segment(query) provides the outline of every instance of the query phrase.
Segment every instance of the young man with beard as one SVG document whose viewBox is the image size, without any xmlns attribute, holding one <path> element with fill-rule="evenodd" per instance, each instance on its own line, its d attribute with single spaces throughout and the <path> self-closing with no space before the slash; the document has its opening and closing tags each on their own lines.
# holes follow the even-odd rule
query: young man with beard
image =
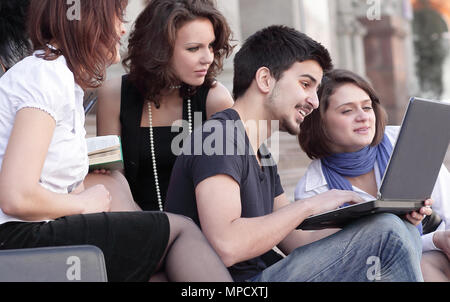
<svg viewBox="0 0 450 302">
<path fill-rule="evenodd" d="M 361 198 L 353 192 L 332 190 L 314 197 L 289 203 L 283 191 L 275 162 L 263 142 L 272 135 L 275 130 L 285 131 L 293 135 L 299 134 L 299 126 L 305 117 L 318 107 L 317 91 L 324 73 L 333 67 L 328 51 L 321 45 L 307 36 L 293 29 L 282 26 L 271 26 L 252 35 L 243 45 L 234 60 L 235 71 L 233 93 L 236 101 L 233 107 L 217 114 L 186 141 L 174 167 L 166 201 L 166 210 L 190 217 L 197 223 L 229 269 L 235 281 L 386 281 L 422 281 L 420 269 L 420 237 L 414 226 L 391 214 L 380 214 L 360 219 L 337 233 L 307 245 L 312 233 L 295 229 L 307 217 L 337 208 L 345 203 L 362 202 Z M 287 256 L 281 259 L 273 256 L 272 249 L 275 245 Z M 379 259 L 373 275 L 373 264 L 370 259 Z"/>
</svg>

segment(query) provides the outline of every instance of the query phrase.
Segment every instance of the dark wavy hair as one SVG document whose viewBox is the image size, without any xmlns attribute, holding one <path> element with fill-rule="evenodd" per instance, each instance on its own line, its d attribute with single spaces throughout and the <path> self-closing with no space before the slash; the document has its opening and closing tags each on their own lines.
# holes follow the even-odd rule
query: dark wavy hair
<svg viewBox="0 0 450 302">
<path fill-rule="evenodd" d="M 180 81 L 171 68 L 170 61 L 172 57 L 176 38 L 177 30 L 188 22 L 200 18 L 206 18 L 210 20 L 214 28 L 215 40 L 213 44 L 214 60 L 210 67 L 206 76 L 204 85 L 211 87 L 215 81 L 215 77 L 222 71 L 224 58 L 229 56 L 234 48 L 230 45 L 231 35 L 231 30 L 225 18 L 216 7 L 212 0 L 150 0 L 147 6 L 137 19 L 134 29 L 130 35 L 127 56 L 122 63 L 129 72 L 129 79 L 141 93 L 145 100 L 150 100 L 159 108 L 160 95 L 161 91 Z M 184 97 L 194 94 L 196 88 L 182 83 L 179 96 Z"/>
<path fill-rule="evenodd" d="M 86 0 L 80 1 L 80 20 L 72 20 L 67 16 L 70 6 L 66 0 L 31 0 L 28 26 L 31 40 L 35 50 L 44 50 L 43 54 L 39 56 L 46 60 L 55 60 L 62 54 L 74 76 L 76 83 L 84 89 L 89 88 L 96 88 L 100 86 L 106 77 L 106 69 L 117 55 L 116 45 L 121 39 L 117 32 L 115 18 L 123 19 L 128 0 Z M 47 45 L 54 41 L 58 46 L 57 50 L 52 49 Z"/>
<path fill-rule="evenodd" d="M 247 39 L 235 56 L 234 61 L 233 95 L 236 100 L 245 94 L 245 93 L 251 85 L 258 70 L 262 67 L 267 67 L 278 82 L 284 72 L 290 68 L 295 63 L 310 60 L 315 60 L 325 72 L 332 69 L 332 62 L 328 50 L 318 42 L 312 39 L 307 35 L 287 26 L 279 25 L 273 25 L 260 30 Z"/>
<path fill-rule="evenodd" d="M 386 124 L 388 119 L 386 111 L 380 103 L 380 100 L 372 86 L 367 80 L 351 71 L 342 69 L 335 69 L 325 74 L 318 91 L 319 104 L 319 109 L 315 110 L 308 116 L 305 119 L 300 126 L 300 133 L 298 136 L 298 140 L 301 147 L 310 159 L 320 159 L 329 156 L 333 153 L 330 147 L 330 139 L 324 126 L 323 117 L 329 106 L 330 97 L 335 93 L 338 88 L 348 83 L 353 84 L 366 92 L 372 101 L 372 106 L 376 119 L 375 134 L 371 146 L 376 146 L 382 141 Z"/>
<path fill-rule="evenodd" d="M 0 61 L 6 69 L 10 68 L 18 61 L 31 54 L 32 48 L 31 44 L 28 38 L 26 23 L 26 17 L 30 0 L 1 0 L 0 5 Z"/>
</svg>

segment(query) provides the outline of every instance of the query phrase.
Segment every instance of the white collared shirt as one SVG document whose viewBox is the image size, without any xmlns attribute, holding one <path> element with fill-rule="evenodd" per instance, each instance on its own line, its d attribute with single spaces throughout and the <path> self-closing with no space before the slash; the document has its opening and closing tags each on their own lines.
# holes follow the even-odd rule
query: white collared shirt
<svg viewBox="0 0 450 302">
<path fill-rule="evenodd" d="M 295 189 L 295 200 L 311 197 L 325 192 L 329 190 L 325 177 L 322 170 L 321 160 L 313 160 L 309 166 L 304 176 L 299 181 Z M 442 222 L 438 229 L 441 230 L 450 225 L 450 174 L 446 167 L 442 165 L 431 197 L 434 201 L 433 206 L 433 210 L 442 218 Z M 437 250 L 433 243 L 432 238 L 434 232 L 422 235 L 423 251 Z M 387 126 L 385 132 L 394 147 L 400 128 L 399 126 Z M 377 198 L 357 187 L 352 186 L 353 190 L 361 196 L 364 200 L 369 201 Z M 378 165 L 375 161 L 374 169 L 377 186 L 379 189 L 381 185 L 381 176 Z"/>
<path fill-rule="evenodd" d="M 81 87 L 75 83 L 74 76 L 68 67 L 65 59 L 62 55 L 57 60 L 49 61 L 37 57 L 33 54 L 13 66 L 0 80 L 0 166 L 1 166 L 17 112 L 24 108 L 36 108 L 49 114 L 55 121 L 56 125 L 43 166 L 39 182 L 41 186 L 55 193 L 69 193 L 82 182 L 88 171 L 88 161 L 85 137 L 83 99 L 84 93 Z M 19 221 L 18 219 L 6 215 L 0 210 L 0 224 L 10 221 Z"/>
</svg>

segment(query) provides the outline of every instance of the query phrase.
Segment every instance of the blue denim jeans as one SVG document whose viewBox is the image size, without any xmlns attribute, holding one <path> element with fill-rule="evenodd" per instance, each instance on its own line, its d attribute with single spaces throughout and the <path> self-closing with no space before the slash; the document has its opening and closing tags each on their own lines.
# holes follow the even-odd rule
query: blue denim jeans
<svg viewBox="0 0 450 302">
<path fill-rule="evenodd" d="M 356 221 L 335 234 L 310 244 L 298 248 L 286 257 L 268 268 L 248 281 L 259 282 L 286 282 L 309 281 L 335 282 L 340 281 L 346 282 L 383 281 L 401 281 L 405 282 L 418 281 L 423 281 L 420 264 L 422 245 L 418 230 L 411 224 L 392 214 L 376 214 Z"/>
</svg>

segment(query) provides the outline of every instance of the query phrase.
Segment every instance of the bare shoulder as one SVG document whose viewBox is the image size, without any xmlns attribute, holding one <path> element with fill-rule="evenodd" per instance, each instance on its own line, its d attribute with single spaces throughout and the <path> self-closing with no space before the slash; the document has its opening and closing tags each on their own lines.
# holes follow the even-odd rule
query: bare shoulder
<svg viewBox="0 0 450 302">
<path fill-rule="evenodd" d="M 229 108 L 233 106 L 234 101 L 228 89 L 221 83 L 217 81 L 210 89 L 207 97 L 206 106 L 207 113 L 208 119 L 214 114 Z"/>
<path fill-rule="evenodd" d="M 105 82 L 97 91 L 98 98 L 97 111 L 97 135 L 102 135 L 115 134 L 120 135 L 120 114 L 121 92 L 121 77 L 112 79 Z"/>
</svg>

